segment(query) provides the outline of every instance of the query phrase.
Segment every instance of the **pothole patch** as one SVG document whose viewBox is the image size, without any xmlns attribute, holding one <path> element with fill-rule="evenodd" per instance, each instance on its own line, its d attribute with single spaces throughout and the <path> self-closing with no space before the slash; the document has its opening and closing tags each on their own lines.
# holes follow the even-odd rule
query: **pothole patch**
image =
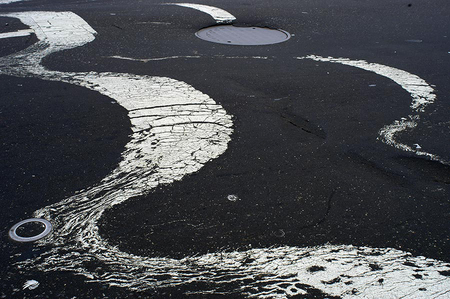
<svg viewBox="0 0 450 299">
<path fill-rule="evenodd" d="M 287 41 L 292 36 L 287 32 L 280 29 L 274 29 L 259 27 L 238 27 L 231 25 L 221 25 L 202 29 L 196 32 L 196 36 L 201 39 L 207 41 L 222 44 L 250 46 L 275 44 Z"/>
</svg>

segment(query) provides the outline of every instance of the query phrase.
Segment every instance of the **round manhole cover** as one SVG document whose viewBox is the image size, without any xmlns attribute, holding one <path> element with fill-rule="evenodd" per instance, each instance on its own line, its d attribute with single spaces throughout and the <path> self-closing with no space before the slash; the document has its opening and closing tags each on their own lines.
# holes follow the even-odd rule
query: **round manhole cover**
<svg viewBox="0 0 450 299">
<path fill-rule="evenodd" d="M 201 30 L 196 33 L 196 36 L 204 40 L 221 44 L 238 45 L 264 45 L 280 43 L 287 40 L 292 36 L 287 32 L 282 30 L 257 27 L 236 27 L 232 25 L 223 25 L 206 28 Z"/>
</svg>

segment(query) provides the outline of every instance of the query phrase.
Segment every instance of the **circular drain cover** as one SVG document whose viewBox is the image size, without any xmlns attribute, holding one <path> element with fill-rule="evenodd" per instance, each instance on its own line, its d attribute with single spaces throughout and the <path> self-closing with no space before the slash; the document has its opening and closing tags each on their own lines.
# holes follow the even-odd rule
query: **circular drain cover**
<svg viewBox="0 0 450 299">
<path fill-rule="evenodd" d="M 50 222 L 44 219 L 38 218 L 31 218 L 19 222 L 12 227 L 9 232 L 9 237 L 14 240 L 20 242 L 31 242 L 36 241 L 43 238 L 48 235 L 51 231 L 52 230 L 52 226 Z M 43 231 L 33 236 L 26 236 L 28 237 L 18 235 L 17 232 L 18 229 L 25 224 L 29 224 L 27 223 L 37 223 L 43 225 L 44 227 Z"/>
<path fill-rule="evenodd" d="M 238 45 L 264 45 L 280 43 L 287 40 L 292 36 L 287 32 L 282 30 L 257 27 L 236 27 L 232 25 L 223 25 L 206 28 L 201 30 L 196 33 L 196 36 L 204 40 L 221 44 Z"/>
</svg>

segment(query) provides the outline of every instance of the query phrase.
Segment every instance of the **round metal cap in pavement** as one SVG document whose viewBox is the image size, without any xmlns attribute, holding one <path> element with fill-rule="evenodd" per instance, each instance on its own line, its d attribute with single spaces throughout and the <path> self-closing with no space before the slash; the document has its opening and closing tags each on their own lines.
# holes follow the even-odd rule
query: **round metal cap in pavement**
<svg viewBox="0 0 450 299">
<path fill-rule="evenodd" d="M 292 36 L 287 32 L 282 30 L 257 27 L 236 27 L 232 25 L 223 25 L 206 28 L 201 30 L 196 33 L 196 36 L 204 40 L 216 43 L 234 45 L 264 45 L 280 43 L 288 40 Z"/>
<path fill-rule="evenodd" d="M 47 220 L 39 218 L 31 218 L 19 222 L 12 227 L 9 232 L 9 237 L 14 240 L 20 242 L 31 242 L 36 241 L 43 238 L 48 235 L 51 231 L 52 227 L 51 223 Z M 40 224 L 44 226 L 44 230 L 38 234 L 34 236 L 28 237 L 19 236 L 17 233 L 17 229 L 21 226 L 28 223 L 36 223 Z"/>
</svg>

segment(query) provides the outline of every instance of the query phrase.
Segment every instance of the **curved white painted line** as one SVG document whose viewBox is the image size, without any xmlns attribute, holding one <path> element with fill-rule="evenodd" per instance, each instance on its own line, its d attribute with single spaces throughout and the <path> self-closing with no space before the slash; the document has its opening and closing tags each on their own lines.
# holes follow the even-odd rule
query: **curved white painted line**
<svg viewBox="0 0 450 299">
<path fill-rule="evenodd" d="M 412 111 L 417 113 L 424 112 L 426 107 L 434 102 L 436 98 L 433 88 L 424 80 L 416 75 L 407 72 L 399 69 L 375 63 L 370 63 L 363 60 L 351 60 L 347 58 L 342 58 L 324 57 L 313 55 L 303 56 L 296 59 L 311 59 L 315 61 L 337 63 L 355 67 L 372 72 L 390 79 L 399 85 L 411 95 L 412 99 L 411 107 Z M 392 124 L 384 126 L 379 132 L 382 141 L 387 144 L 404 151 L 412 152 L 420 156 L 425 156 L 432 160 L 443 164 L 450 165 L 450 163 L 437 155 L 429 153 L 399 142 L 395 140 L 395 135 L 405 130 L 415 128 L 421 117 L 417 114 L 408 116 L 408 119 L 404 118 L 397 120 Z"/>
<path fill-rule="evenodd" d="M 311 59 L 316 61 L 336 63 L 351 66 L 370 71 L 393 80 L 395 82 L 411 94 L 412 98 L 411 109 L 417 112 L 424 112 L 425 107 L 435 101 L 436 97 L 434 90 L 425 80 L 415 75 L 399 69 L 375 63 L 370 63 L 363 60 L 351 60 L 348 58 L 342 58 L 324 57 L 313 55 L 302 57 L 297 57 L 297 59 Z"/>
<path fill-rule="evenodd" d="M 233 15 L 226 11 L 222 9 L 215 7 L 206 5 L 187 3 L 167 3 L 167 5 L 174 5 L 195 9 L 210 15 L 217 23 L 230 23 L 237 19 L 233 16 Z"/>
<path fill-rule="evenodd" d="M 379 132 L 383 142 L 387 144 L 395 147 L 403 151 L 415 153 L 416 155 L 428 157 L 430 160 L 438 162 L 445 165 L 450 165 L 450 163 L 437 155 L 422 151 L 420 145 L 419 147 L 415 146 L 414 148 L 410 146 L 396 141 L 395 135 L 403 131 L 416 128 L 420 119 L 420 115 L 409 115 L 408 118 L 402 118 L 393 122 L 392 124 L 384 126 Z"/>
<path fill-rule="evenodd" d="M 95 281 L 136 290 L 144 290 L 188 284 L 203 281 L 206 289 L 199 289 L 198 293 L 240 293 L 259 298 L 284 298 L 289 295 L 309 293 L 313 290 L 344 297 L 420 297 L 446 297 L 450 288 L 449 265 L 436 260 L 413 256 L 400 250 L 330 245 L 308 248 L 293 247 L 261 248 L 238 252 L 221 252 L 180 259 L 138 256 L 124 252 L 109 244 L 99 236 L 97 222 L 105 210 L 134 196 L 140 196 L 158 185 L 170 183 L 198 170 L 211 159 L 215 158 L 225 151 L 232 131 L 231 117 L 209 97 L 183 82 L 168 78 L 114 73 L 71 73 L 51 71 L 39 65 L 42 58 L 53 52 L 85 44 L 93 40 L 95 31 L 74 13 L 28 12 L 9 15 L 19 18 L 35 30 L 40 41 L 26 50 L 0 59 L 0 74 L 65 82 L 89 88 L 114 99 L 129 111 L 133 134 L 122 155 L 122 159 L 117 168 L 97 185 L 78 192 L 73 196 L 35 212 L 36 217 L 45 217 L 53 222 L 54 231 L 50 239 L 42 240 L 40 244 L 48 244 L 52 249 L 38 257 L 21 263 L 21 267 L 36 267 L 44 271 L 72 271 Z M 45 27 L 46 20 L 55 25 Z"/>
</svg>

